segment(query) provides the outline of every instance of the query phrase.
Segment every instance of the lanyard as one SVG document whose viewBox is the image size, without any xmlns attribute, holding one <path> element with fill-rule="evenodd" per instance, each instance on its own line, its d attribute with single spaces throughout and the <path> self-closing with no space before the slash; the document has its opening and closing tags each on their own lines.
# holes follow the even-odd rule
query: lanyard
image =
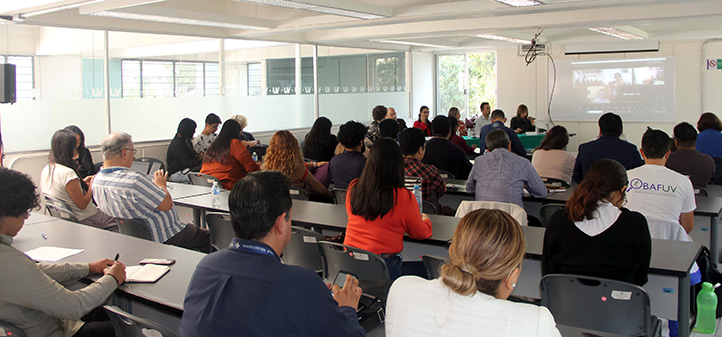
<svg viewBox="0 0 722 337">
<path fill-rule="evenodd" d="M 277 257 L 276 253 L 272 250 L 268 248 L 258 245 L 247 243 L 243 243 L 235 240 L 229 245 L 229 249 L 240 251 L 244 251 L 258 254 L 269 255 L 267 256 Z"/>
<path fill-rule="evenodd" d="M 121 170 L 128 170 L 128 168 L 124 167 L 112 167 L 110 168 L 104 168 L 99 171 L 105 174 L 106 174 Z"/>
</svg>

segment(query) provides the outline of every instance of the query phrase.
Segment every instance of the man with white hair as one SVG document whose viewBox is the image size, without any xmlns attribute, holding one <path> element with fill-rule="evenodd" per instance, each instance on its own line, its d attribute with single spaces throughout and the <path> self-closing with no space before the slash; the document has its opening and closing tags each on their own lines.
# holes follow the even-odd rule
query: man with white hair
<svg viewBox="0 0 722 337">
<path fill-rule="evenodd" d="M 94 197 L 100 209 L 107 214 L 116 218 L 141 220 L 148 228 L 154 241 L 205 252 L 211 252 L 211 245 L 209 232 L 194 225 L 181 223 L 166 186 L 167 178 L 167 173 L 161 170 L 155 172 L 152 180 L 146 175 L 130 170 L 136 152 L 130 135 L 119 132 L 108 134 L 101 143 L 101 149 L 104 160 L 103 167 L 95 176 L 91 185 Z"/>
</svg>

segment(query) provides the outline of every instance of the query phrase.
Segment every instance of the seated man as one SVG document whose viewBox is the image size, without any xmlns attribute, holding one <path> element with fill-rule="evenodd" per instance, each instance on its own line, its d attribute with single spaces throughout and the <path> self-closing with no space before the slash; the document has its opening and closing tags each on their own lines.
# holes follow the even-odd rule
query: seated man
<svg viewBox="0 0 722 337">
<path fill-rule="evenodd" d="M 339 127 L 338 138 L 339 143 L 344 147 L 343 152 L 333 157 L 329 163 L 329 176 L 330 176 L 335 188 L 339 188 L 346 189 L 352 180 L 360 177 L 366 162 L 366 157 L 362 154 L 365 149 L 364 142 L 364 138 L 366 134 L 366 127 L 362 124 L 354 121 L 350 121 Z"/>
<path fill-rule="evenodd" d="M 632 144 L 619 138 L 623 131 L 623 125 L 621 117 L 613 113 L 606 113 L 600 117 L 598 121 L 599 129 L 599 136 L 596 140 L 585 143 L 579 146 L 573 173 L 572 179 L 577 182 L 581 182 L 587 169 L 597 160 L 601 158 L 607 158 L 617 160 L 628 170 L 638 167 L 644 164 L 634 144 Z"/>
<path fill-rule="evenodd" d="M 678 149 L 670 154 L 665 166 L 677 172 L 688 176 L 694 186 L 703 187 L 707 186 L 715 172 L 715 163 L 712 157 L 706 154 L 700 152 L 695 149 L 697 137 L 697 132 L 693 125 L 686 122 L 678 123 L 674 128 L 674 141 Z"/>
<path fill-rule="evenodd" d="M 193 139 L 193 147 L 196 152 L 201 154 L 205 152 L 208 148 L 216 136 L 215 132 L 217 131 L 221 121 L 220 117 L 213 113 L 207 115 L 205 122 L 205 126 L 201 133 L 200 133 L 195 137 Z"/>
<path fill-rule="evenodd" d="M 641 152 L 645 165 L 628 171 L 629 186 L 626 191 L 628 202 L 626 206 L 628 209 L 642 213 L 647 219 L 651 219 L 672 222 L 679 222 L 688 234 L 694 228 L 694 211 L 697 206 L 691 181 L 683 175 L 664 166 L 670 154 L 671 140 L 664 131 L 650 129 L 643 134 Z"/>
<path fill-rule="evenodd" d="M 432 165 L 439 169 L 444 170 L 449 172 L 459 179 L 467 179 L 472 165 L 464 151 L 459 147 L 448 140 L 450 136 L 450 125 L 448 117 L 444 116 L 437 116 L 432 123 L 433 138 L 426 143 L 426 150 L 422 161 L 426 164 Z"/>
<path fill-rule="evenodd" d="M 524 207 L 522 199 L 525 186 L 532 197 L 542 198 L 547 196 L 547 190 L 544 183 L 528 160 L 512 153 L 508 134 L 503 130 L 498 129 L 490 132 L 486 137 L 487 153 L 476 158 L 472 171 L 467 181 L 466 186 L 467 191 L 475 194 L 475 201 L 491 201 L 513 203 Z"/>
<path fill-rule="evenodd" d="M 372 113 L 373 122 L 368 126 L 365 141 L 366 148 L 370 148 L 377 139 L 381 137 L 380 131 L 379 127 L 381 122 L 385 119 L 388 109 L 382 105 L 378 105 L 373 108 Z"/>
<path fill-rule="evenodd" d="M 446 191 L 446 183 L 441 177 L 436 167 L 426 164 L 422 162 L 425 152 L 425 138 L 422 130 L 415 128 L 403 130 L 400 136 L 400 147 L 404 157 L 404 176 L 411 177 L 421 177 L 421 182 L 422 198 L 433 203 L 441 210 L 438 200 Z M 440 213 L 447 215 L 454 215 L 449 210 Z"/>
<path fill-rule="evenodd" d="M 274 336 L 365 336 L 365 331 L 359 325 L 356 310 L 362 291 L 358 286 L 358 280 L 347 275 L 343 289 L 334 284 L 330 292 L 321 278 L 312 270 L 283 264 L 279 257 L 291 238 L 291 220 L 292 202 L 289 192 L 290 181 L 279 171 L 264 171 L 250 174 L 235 184 L 229 198 L 232 225 L 236 236 L 229 247 L 204 257 L 199 263 L 189 284 L 184 303 L 184 311 L 180 328 L 180 337 Z"/>
<path fill-rule="evenodd" d="M 396 120 L 394 119 L 386 119 L 380 123 L 379 126 L 380 133 L 381 137 L 386 137 L 391 138 L 395 140 L 397 139 L 398 131 L 398 124 Z"/>
<path fill-rule="evenodd" d="M 111 133 L 102 140 L 101 149 L 104 160 L 103 167 L 95 176 L 91 183 L 92 192 L 99 208 L 109 216 L 122 219 L 135 219 L 142 220 L 147 226 L 154 241 L 201 251 L 206 253 L 211 251 L 210 237 L 209 232 L 194 225 L 181 223 L 171 197 L 166 187 L 167 174 L 161 170 L 156 171 L 152 180 L 143 174 L 130 170 L 136 151 L 132 142 L 131 136 L 125 133 Z"/>
<path fill-rule="evenodd" d="M 499 129 L 505 132 L 510 141 L 512 151 L 518 155 L 524 157 L 526 156 L 526 151 L 515 131 L 505 126 L 506 118 L 504 112 L 499 109 L 495 109 L 490 116 L 491 123 L 481 128 L 480 135 L 480 143 L 479 147 L 484 155 L 484 151 L 488 149 L 488 145 L 485 142 L 487 136 L 491 131 Z"/>
</svg>

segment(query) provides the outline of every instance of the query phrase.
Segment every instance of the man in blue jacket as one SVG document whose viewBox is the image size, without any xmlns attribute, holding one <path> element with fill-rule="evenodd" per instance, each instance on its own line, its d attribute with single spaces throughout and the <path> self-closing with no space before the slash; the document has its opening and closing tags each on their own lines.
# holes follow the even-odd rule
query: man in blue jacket
<svg viewBox="0 0 722 337">
<path fill-rule="evenodd" d="M 291 237 L 291 212 L 292 203 L 289 192 L 290 181 L 279 171 L 252 172 L 234 185 L 229 198 L 232 225 L 236 235 L 229 247 L 204 257 L 197 266 L 186 293 L 180 331 L 180 337 L 271 336 L 365 336 L 365 331 L 359 325 L 356 310 L 362 291 L 357 280 L 347 275 L 343 289 L 336 285 L 330 290 L 313 270 L 283 264 L 279 258 Z"/>
<path fill-rule="evenodd" d="M 492 123 L 483 127 L 480 132 L 480 143 L 479 147 L 481 150 L 482 155 L 486 149 L 485 137 L 492 131 L 499 129 L 503 130 L 508 136 L 511 143 L 511 151 L 521 156 L 526 157 L 526 151 L 515 131 L 505 126 L 506 118 L 504 112 L 499 109 L 495 109 L 490 116 Z"/>
<path fill-rule="evenodd" d="M 623 125 L 621 117 L 619 115 L 609 112 L 601 116 L 598 121 L 600 132 L 598 139 L 582 144 L 579 146 L 572 178 L 577 182 L 581 182 L 588 168 L 597 160 L 603 158 L 607 158 L 617 160 L 628 170 L 644 165 L 644 163 L 635 145 L 623 140 L 619 138 L 623 131 Z"/>
</svg>

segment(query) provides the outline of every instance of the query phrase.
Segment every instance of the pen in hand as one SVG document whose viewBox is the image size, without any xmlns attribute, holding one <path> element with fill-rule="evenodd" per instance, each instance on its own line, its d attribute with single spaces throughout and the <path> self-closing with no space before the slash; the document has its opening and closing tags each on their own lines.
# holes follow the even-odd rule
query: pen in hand
<svg viewBox="0 0 722 337">
<path fill-rule="evenodd" d="M 43 239 L 47 240 L 48 239 L 46 235 L 43 233 L 41 233 L 41 235 L 43 238 Z"/>
<path fill-rule="evenodd" d="M 119 257 L 119 253 L 116 253 L 116 255 L 114 259 L 114 261 L 116 261 L 117 262 Z"/>
</svg>

